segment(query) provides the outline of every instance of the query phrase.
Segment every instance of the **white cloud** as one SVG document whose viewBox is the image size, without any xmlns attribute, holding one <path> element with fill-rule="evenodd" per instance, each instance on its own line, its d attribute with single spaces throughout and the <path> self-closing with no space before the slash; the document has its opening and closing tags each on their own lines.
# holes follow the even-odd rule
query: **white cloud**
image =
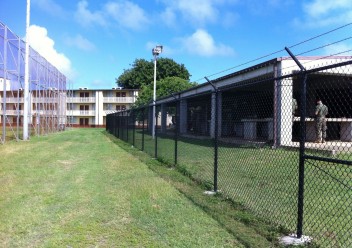
<svg viewBox="0 0 352 248">
<path fill-rule="evenodd" d="M 66 17 L 67 15 L 66 11 L 58 4 L 53 0 L 33 0 L 33 4 L 37 6 L 44 11 L 50 14 L 51 15 L 61 17 Z"/>
<path fill-rule="evenodd" d="M 351 1 L 349 0 L 314 0 L 314 1 L 307 3 L 303 5 L 304 10 L 309 16 L 314 17 L 319 17 L 331 12 L 332 11 L 337 9 L 346 8 L 351 8 Z"/>
<path fill-rule="evenodd" d="M 69 78 L 73 77 L 74 73 L 73 69 L 71 67 L 71 61 L 63 54 L 58 52 L 54 47 L 55 43 L 49 36 L 46 28 L 34 25 L 30 25 L 28 33 L 29 37 L 29 43 L 31 47 L 35 50 L 62 73 Z"/>
<path fill-rule="evenodd" d="M 176 20 L 176 15 L 175 11 L 172 10 L 172 8 L 166 8 L 161 14 L 161 19 L 164 21 L 162 22 L 168 26 L 175 26 L 176 22 L 177 18 Z"/>
<path fill-rule="evenodd" d="M 324 54 L 329 55 L 351 55 L 352 48 L 352 44 L 342 43 L 338 43 L 340 44 L 334 44 L 330 46 L 324 48 Z"/>
<path fill-rule="evenodd" d="M 86 27 L 89 26 L 94 25 L 105 26 L 108 24 L 107 23 L 102 12 L 98 11 L 94 12 L 91 12 L 88 8 L 88 2 L 85 0 L 81 0 L 77 5 L 77 10 L 75 14 L 75 18 L 81 25 Z"/>
<path fill-rule="evenodd" d="M 79 34 L 74 37 L 66 37 L 65 39 L 65 43 L 70 46 L 73 46 L 81 50 L 87 51 L 91 51 L 95 50 L 95 47 L 93 43 L 92 43 L 88 40 Z"/>
<path fill-rule="evenodd" d="M 183 45 L 186 50 L 191 53 L 203 56 L 215 56 L 213 55 L 222 56 L 227 56 L 235 54 L 232 48 L 222 44 L 216 44 L 212 36 L 204 30 L 202 29 L 198 29 L 197 31 L 190 36 L 183 39 L 182 40 Z"/>
<path fill-rule="evenodd" d="M 134 3 L 129 1 L 121 1 L 117 2 L 108 2 L 104 7 L 105 12 L 110 15 L 110 17 L 114 19 L 121 27 L 126 28 L 130 28 L 136 30 L 141 29 L 149 22 L 145 12 L 144 11 L 144 10 Z"/>
<path fill-rule="evenodd" d="M 310 26 L 308 27 L 325 26 L 343 24 L 345 24 L 352 21 L 352 5 L 350 0 L 314 0 L 303 5 L 303 10 L 306 15 L 304 20 L 298 19 L 295 20 L 296 24 Z"/>
<path fill-rule="evenodd" d="M 174 11 L 175 12 L 180 12 L 184 19 L 193 23 L 197 25 L 201 25 L 209 22 L 213 22 L 217 19 L 218 15 L 218 11 L 213 5 L 213 1 L 209 0 L 180 0 L 178 1 L 163 1 L 167 6 L 167 10 L 170 15 L 175 15 Z"/>
<path fill-rule="evenodd" d="M 77 9 L 75 14 L 75 18 L 81 25 L 86 27 L 96 25 L 104 27 L 109 26 L 113 26 L 116 22 L 120 28 L 125 28 L 135 30 L 139 30 L 145 27 L 145 25 L 149 23 L 149 20 L 144 10 L 136 4 L 130 1 L 121 0 L 119 1 L 112 1 L 108 2 L 103 6 L 101 10 L 92 11 L 88 9 L 88 4 L 87 0 L 81 0 L 77 5 Z"/>
</svg>

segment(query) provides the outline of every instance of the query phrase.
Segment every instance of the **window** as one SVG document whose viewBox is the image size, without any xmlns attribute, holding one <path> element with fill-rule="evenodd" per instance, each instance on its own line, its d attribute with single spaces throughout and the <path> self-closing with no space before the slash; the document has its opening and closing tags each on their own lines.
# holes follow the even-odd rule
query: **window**
<svg viewBox="0 0 352 248">
<path fill-rule="evenodd" d="M 122 97 L 126 97 L 126 92 L 122 92 Z"/>
<path fill-rule="evenodd" d="M 116 97 L 121 97 L 121 93 L 120 92 L 116 92 Z"/>
<path fill-rule="evenodd" d="M 116 105 L 116 110 L 121 110 L 121 106 L 120 105 Z"/>
<path fill-rule="evenodd" d="M 122 105 L 121 108 L 122 110 L 126 110 L 126 105 Z"/>
</svg>

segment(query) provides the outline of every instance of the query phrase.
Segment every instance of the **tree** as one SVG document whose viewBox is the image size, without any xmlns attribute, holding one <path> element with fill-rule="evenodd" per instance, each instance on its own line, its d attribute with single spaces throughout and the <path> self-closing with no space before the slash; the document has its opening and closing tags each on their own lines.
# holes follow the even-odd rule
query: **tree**
<svg viewBox="0 0 352 248">
<path fill-rule="evenodd" d="M 159 98 L 165 96 L 171 95 L 171 93 L 174 93 L 185 90 L 197 85 L 197 83 L 192 83 L 187 80 L 177 77 L 168 77 L 156 82 L 156 92 L 157 98 Z M 153 84 L 148 84 L 150 85 L 144 85 L 141 89 L 140 93 L 137 100 L 135 104 L 136 107 L 142 106 L 147 104 L 153 100 Z"/>
<path fill-rule="evenodd" d="M 154 60 L 148 61 L 144 59 L 136 59 L 133 63 L 131 69 L 125 69 L 123 73 L 115 80 L 118 86 L 130 89 L 142 89 L 142 87 L 148 85 L 153 84 L 154 78 Z M 190 74 L 183 64 L 177 64 L 174 60 L 167 58 L 160 58 L 157 62 L 157 72 L 156 77 L 157 81 L 169 77 L 178 77 L 182 79 L 189 80 Z"/>
</svg>

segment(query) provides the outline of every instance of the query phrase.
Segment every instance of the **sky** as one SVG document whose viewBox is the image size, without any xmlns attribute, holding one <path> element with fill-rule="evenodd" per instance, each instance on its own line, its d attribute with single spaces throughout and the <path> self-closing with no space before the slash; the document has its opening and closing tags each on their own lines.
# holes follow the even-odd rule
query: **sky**
<svg viewBox="0 0 352 248">
<path fill-rule="evenodd" d="M 346 55 L 351 55 L 352 43 L 350 37 L 352 33 L 352 24 L 330 33 L 330 31 L 352 22 L 352 0 L 30 0 L 30 14 L 29 43 L 38 52 L 67 76 L 73 88 L 86 87 L 93 89 L 108 89 L 116 86 L 115 81 L 126 69 L 130 69 L 135 59 L 153 60 L 152 48 L 158 45 L 163 45 L 163 51 L 159 57 L 169 58 L 180 64 L 184 64 L 190 73 L 192 82 L 203 83 L 206 77 L 213 79 L 239 70 L 254 64 L 277 57 L 288 56 L 283 49 L 288 46 L 295 55 L 310 50 L 315 50 L 305 54 L 323 56 L 347 51 Z M 25 39 L 26 33 L 26 0 L 0 0 L 0 21 L 9 27 L 12 32 Z M 325 33 L 329 33 L 316 39 L 308 40 Z"/>
</svg>

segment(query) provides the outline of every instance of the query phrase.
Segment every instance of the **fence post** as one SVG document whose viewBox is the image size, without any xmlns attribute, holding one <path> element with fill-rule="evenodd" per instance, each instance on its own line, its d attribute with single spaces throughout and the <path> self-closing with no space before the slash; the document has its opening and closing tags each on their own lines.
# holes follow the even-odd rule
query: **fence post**
<svg viewBox="0 0 352 248">
<path fill-rule="evenodd" d="M 157 158 L 157 151 L 158 147 L 156 146 L 158 146 L 157 141 L 157 111 L 155 111 L 155 117 L 154 115 L 155 120 L 154 118 L 155 122 L 154 120 L 155 126 L 154 126 L 155 142 L 155 158 Z"/>
<path fill-rule="evenodd" d="M 299 164 L 299 171 L 298 194 L 297 227 L 297 238 L 301 238 L 303 233 L 303 228 L 304 206 L 304 196 L 305 162 L 305 150 L 306 128 L 305 122 L 306 114 L 306 87 L 307 75 L 306 70 L 298 60 L 286 46 L 285 49 L 300 68 L 301 72 L 301 75 L 303 78 L 301 86 L 301 95 L 300 118 L 300 141 Z"/>
<path fill-rule="evenodd" d="M 129 140 L 129 124 L 130 116 L 130 112 L 129 110 L 127 111 L 127 110 L 125 111 L 126 117 L 126 141 L 128 144 Z"/>
<path fill-rule="evenodd" d="M 219 91 L 217 87 L 206 77 L 205 78 L 214 89 L 215 97 L 215 107 L 214 111 L 215 116 L 214 135 L 214 180 L 214 192 L 217 192 L 218 190 L 218 93 Z"/>
<path fill-rule="evenodd" d="M 142 113 L 142 121 L 143 119 L 142 124 L 142 149 L 140 150 L 144 151 L 144 141 L 145 125 L 145 108 L 143 108 Z"/>
<path fill-rule="evenodd" d="M 179 114 L 180 102 L 178 99 L 176 102 L 175 125 L 175 146 L 174 157 L 175 155 L 174 162 L 175 166 L 177 165 L 178 159 L 178 142 L 179 126 Z M 180 96 L 179 97 L 180 99 Z"/>
<path fill-rule="evenodd" d="M 133 132 L 133 137 L 132 140 L 133 138 L 132 142 L 133 148 L 135 145 L 135 123 L 136 123 L 134 110 L 130 110 L 132 111 L 132 118 Z"/>
</svg>

